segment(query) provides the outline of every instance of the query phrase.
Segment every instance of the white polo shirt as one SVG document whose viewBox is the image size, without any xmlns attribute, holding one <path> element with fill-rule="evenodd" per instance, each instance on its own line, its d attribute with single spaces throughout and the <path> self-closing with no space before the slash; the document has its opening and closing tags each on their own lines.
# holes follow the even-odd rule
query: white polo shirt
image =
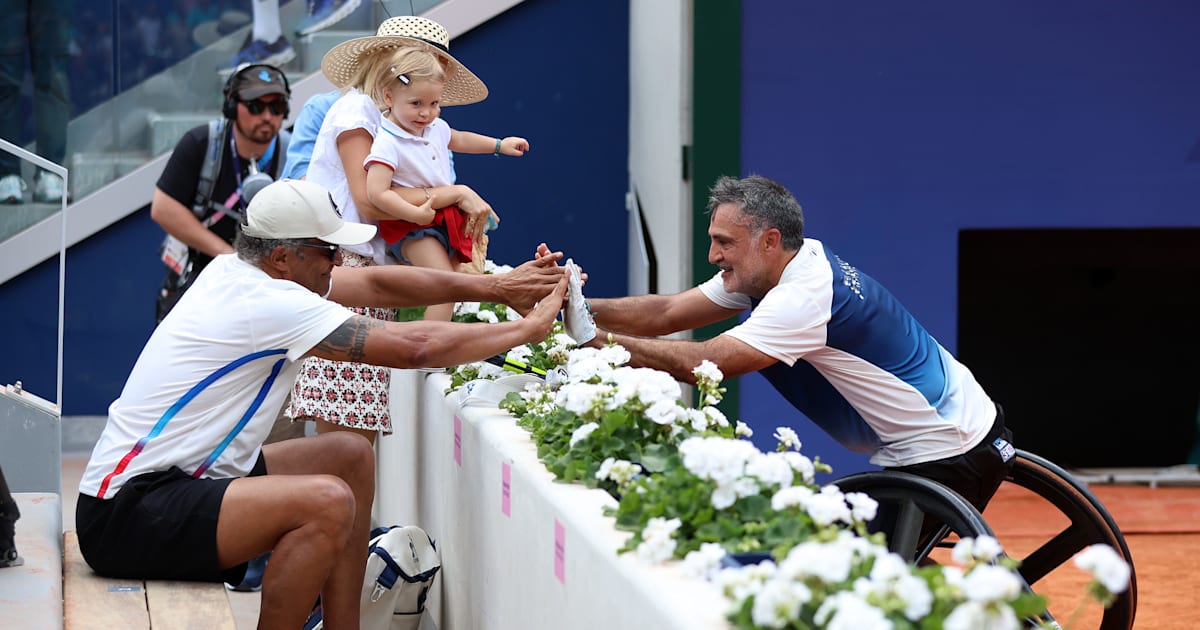
<svg viewBox="0 0 1200 630">
<path fill-rule="evenodd" d="M 151 336 L 133 368 L 119 398 L 110 405 L 107 423 L 81 479 L 80 493 L 110 499 L 128 479 L 144 473 L 178 467 L 195 477 L 214 478 L 242 477 L 250 472 L 294 381 L 302 356 L 355 313 L 289 280 L 274 279 L 255 266 L 226 253 L 213 260 Z"/>
<path fill-rule="evenodd" d="M 760 371 L 787 400 L 849 450 L 872 454 L 871 463 L 882 466 L 904 466 L 963 454 L 978 444 L 992 427 L 997 408 L 967 368 L 942 347 L 882 285 L 833 254 L 815 239 L 808 238 L 784 271 L 779 282 L 757 304 L 748 296 L 725 291 L 719 273 L 698 288 L 713 302 L 728 309 L 754 308 L 748 320 L 725 333 L 780 361 Z"/>
</svg>

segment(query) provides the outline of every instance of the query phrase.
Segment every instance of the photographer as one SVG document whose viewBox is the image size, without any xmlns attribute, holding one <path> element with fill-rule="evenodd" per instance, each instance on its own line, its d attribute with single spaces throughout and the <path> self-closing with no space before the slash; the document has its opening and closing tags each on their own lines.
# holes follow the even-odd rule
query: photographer
<svg viewBox="0 0 1200 630">
<path fill-rule="evenodd" d="M 168 233 L 160 251 L 167 271 L 156 305 L 156 322 L 161 322 L 202 269 L 217 255 L 233 252 L 232 244 L 250 196 L 268 177 L 278 179 L 284 165 L 289 134 L 280 130 L 289 110 L 290 90 L 287 79 L 277 67 L 262 64 L 244 66 L 231 74 L 223 89 L 222 117 L 187 131 L 176 146 L 156 185 L 151 204 L 151 217 Z"/>
</svg>

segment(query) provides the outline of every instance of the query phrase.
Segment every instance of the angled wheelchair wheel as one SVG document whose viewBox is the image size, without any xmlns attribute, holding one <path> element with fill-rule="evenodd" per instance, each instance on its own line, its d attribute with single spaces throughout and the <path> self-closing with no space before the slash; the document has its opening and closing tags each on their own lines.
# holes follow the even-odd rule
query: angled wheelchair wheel
<svg viewBox="0 0 1200 630">
<path fill-rule="evenodd" d="M 995 536 L 978 511 L 957 493 L 934 481 L 907 473 L 895 471 L 870 471 L 846 476 L 832 482 L 844 492 L 862 492 L 879 502 L 879 513 L 872 526 L 874 531 L 883 531 L 887 537 L 889 550 L 912 562 L 923 563 L 934 549 L 951 533 L 960 537 Z"/>
<path fill-rule="evenodd" d="M 1128 630 L 1132 628 L 1136 610 L 1137 590 L 1132 558 L 1125 540 L 1114 520 L 1097 498 L 1082 484 L 1060 467 L 1042 457 L 1018 449 L 1009 482 L 1026 489 L 1052 504 L 1069 522 L 1061 531 L 1040 543 L 1024 557 L 1012 556 L 1021 561 L 1019 571 L 1028 583 L 1036 589 L 1037 582 L 1059 567 L 1071 561 L 1075 554 L 1093 544 L 1103 543 L 1113 548 L 1131 567 L 1129 586 L 1102 615 L 1100 630 Z"/>
</svg>

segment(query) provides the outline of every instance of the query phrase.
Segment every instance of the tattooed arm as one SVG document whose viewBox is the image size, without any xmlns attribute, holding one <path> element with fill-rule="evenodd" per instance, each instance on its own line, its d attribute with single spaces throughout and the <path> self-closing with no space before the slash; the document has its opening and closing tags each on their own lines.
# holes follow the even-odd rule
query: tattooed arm
<svg viewBox="0 0 1200 630">
<path fill-rule="evenodd" d="M 496 324 L 478 323 L 468 324 L 438 321 L 388 322 L 357 315 L 348 319 L 312 349 L 308 355 L 334 360 L 358 362 L 399 368 L 442 367 L 482 360 L 521 344 L 542 341 L 549 333 L 562 303 L 566 288 L 566 275 L 561 275 L 557 285 L 524 319 Z"/>
</svg>

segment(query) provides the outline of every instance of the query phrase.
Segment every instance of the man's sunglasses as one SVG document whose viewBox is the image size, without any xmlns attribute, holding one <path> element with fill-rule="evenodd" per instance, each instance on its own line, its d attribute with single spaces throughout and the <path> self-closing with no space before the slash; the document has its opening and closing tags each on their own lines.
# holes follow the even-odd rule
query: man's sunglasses
<svg viewBox="0 0 1200 630">
<path fill-rule="evenodd" d="M 274 100 L 269 102 L 259 99 L 248 101 L 241 101 L 246 107 L 250 114 L 255 115 L 261 114 L 265 109 L 269 109 L 272 114 L 278 116 L 285 115 L 288 111 L 288 104 L 284 99 Z"/>
<path fill-rule="evenodd" d="M 329 244 L 321 243 L 323 244 L 305 243 L 297 243 L 298 246 L 325 250 L 327 256 L 329 260 L 333 260 L 337 254 L 340 246 L 333 244 Z"/>
</svg>

